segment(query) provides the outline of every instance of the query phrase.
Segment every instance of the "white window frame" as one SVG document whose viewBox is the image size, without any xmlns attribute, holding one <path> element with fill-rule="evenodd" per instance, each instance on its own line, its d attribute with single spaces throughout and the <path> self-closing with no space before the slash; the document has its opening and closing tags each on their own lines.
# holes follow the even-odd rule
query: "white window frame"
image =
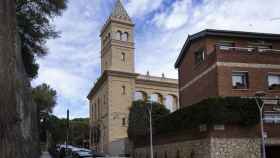
<svg viewBox="0 0 280 158">
<path fill-rule="evenodd" d="M 197 65 L 198 65 L 204 62 L 205 60 L 205 51 L 206 50 L 203 49 L 199 50 L 194 53 L 195 63 Z M 202 53 L 202 60 L 200 61 L 198 61 L 197 55 L 198 53 Z"/>
<path fill-rule="evenodd" d="M 277 85 L 280 85 L 280 73 L 274 72 L 276 73 L 271 72 L 269 74 L 268 72 L 267 79 L 267 85 L 269 90 L 274 90 L 270 88 L 272 87 L 271 86 L 274 84 L 270 84 L 269 76 L 270 77 L 271 76 L 275 76 L 279 77 L 278 80 L 279 80 L 279 84 Z M 277 90 L 278 90 L 278 89 L 277 88 Z"/>
</svg>

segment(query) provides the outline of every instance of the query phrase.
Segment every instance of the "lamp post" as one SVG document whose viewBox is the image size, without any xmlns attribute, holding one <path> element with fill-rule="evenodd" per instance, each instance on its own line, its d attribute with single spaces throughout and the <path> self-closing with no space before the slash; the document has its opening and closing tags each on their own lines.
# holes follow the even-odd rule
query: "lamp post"
<svg viewBox="0 0 280 158">
<path fill-rule="evenodd" d="M 153 136 L 152 121 L 152 104 L 150 98 L 151 97 L 148 97 L 148 101 L 147 102 L 149 107 L 150 104 L 150 109 L 148 106 L 147 110 L 148 108 L 149 118 L 150 133 L 150 158 L 153 158 Z"/>
<path fill-rule="evenodd" d="M 261 156 L 262 158 L 266 158 L 265 143 L 264 132 L 263 117 L 264 102 L 260 103 L 258 99 L 260 99 L 260 98 L 265 96 L 266 95 L 265 92 L 261 91 L 257 91 L 259 92 L 256 92 L 255 96 L 255 100 L 258 106 L 260 118 L 260 122 L 261 134 L 261 143 L 262 149 Z"/>
<path fill-rule="evenodd" d="M 67 121 L 66 119 L 67 123 L 66 122 L 67 126 L 66 137 L 66 155 L 68 155 L 68 150 L 69 152 L 68 148 L 69 142 L 69 109 L 67 109 Z"/>
</svg>

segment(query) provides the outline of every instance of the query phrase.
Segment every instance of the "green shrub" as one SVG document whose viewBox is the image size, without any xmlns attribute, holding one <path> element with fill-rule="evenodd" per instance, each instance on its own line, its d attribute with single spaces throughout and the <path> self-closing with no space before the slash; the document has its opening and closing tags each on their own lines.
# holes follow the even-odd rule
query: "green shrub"
<svg viewBox="0 0 280 158">
<path fill-rule="evenodd" d="M 171 114 L 161 118 L 157 120 L 154 124 L 157 134 L 162 134 L 175 132 L 181 130 L 196 128 L 202 124 L 210 125 L 219 124 L 237 124 L 243 126 L 249 126 L 257 124 L 259 119 L 258 110 L 256 103 L 254 99 L 246 99 L 238 97 L 217 97 L 213 98 L 206 99 L 198 103 L 181 109 Z"/>
</svg>

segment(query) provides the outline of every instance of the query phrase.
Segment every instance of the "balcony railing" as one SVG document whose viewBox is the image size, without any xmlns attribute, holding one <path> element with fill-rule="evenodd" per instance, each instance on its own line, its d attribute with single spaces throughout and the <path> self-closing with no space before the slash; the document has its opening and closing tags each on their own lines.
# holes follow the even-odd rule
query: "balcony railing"
<svg viewBox="0 0 280 158">
<path fill-rule="evenodd" d="M 217 49 L 223 51 L 237 51 L 251 53 L 255 52 L 262 53 L 275 53 L 280 54 L 280 50 L 278 49 L 272 49 L 260 48 L 244 47 L 235 47 L 225 46 L 221 46 L 217 45 L 216 48 Z"/>
<path fill-rule="evenodd" d="M 136 78 L 139 79 L 152 81 L 167 82 L 177 84 L 178 82 L 178 80 L 176 79 L 167 78 L 163 77 L 159 77 L 147 75 L 140 75 Z"/>
</svg>

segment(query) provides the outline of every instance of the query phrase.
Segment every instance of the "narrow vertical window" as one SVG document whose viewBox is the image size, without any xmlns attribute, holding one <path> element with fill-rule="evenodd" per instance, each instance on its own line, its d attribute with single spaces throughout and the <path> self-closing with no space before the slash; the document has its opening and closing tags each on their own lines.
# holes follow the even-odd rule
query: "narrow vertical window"
<svg viewBox="0 0 280 158">
<path fill-rule="evenodd" d="M 203 49 L 200 50 L 196 52 L 195 52 L 194 56 L 195 54 L 195 64 L 201 64 L 205 59 L 205 53 Z"/>
<path fill-rule="evenodd" d="M 95 111 L 94 116 L 96 121 L 98 119 L 97 115 L 99 115 L 97 113 L 98 109 L 97 108 L 97 104 L 95 102 L 94 107 L 94 113 Z"/>
<path fill-rule="evenodd" d="M 122 118 L 122 126 L 126 126 L 126 118 Z"/>
<path fill-rule="evenodd" d="M 122 38 L 122 32 L 121 31 L 117 31 L 116 34 L 116 40 L 121 40 Z"/>
<path fill-rule="evenodd" d="M 91 117 L 93 121 L 94 116 L 94 112 L 95 108 L 94 110 L 94 104 L 92 102 L 91 107 Z"/>
<path fill-rule="evenodd" d="M 126 56 L 124 52 L 122 52 L 121 55 L 121 59 L 124 63 L 126 59 Z"/>
<path fill-rule="evenodd" d="M 109 32 L 108 34 L 108 38 L 110 41 L 111 37 L 111 34 Z"/>
<path fill-rule="evenodd" d="M 126 32 L 122 34 L 122 41 L 128 41 L 128 36 L 129 36 L 127 32 Z"/>
<path fill-rule="evenodd" d="M 124 86 L 122 86 L 122 94 L 125 95 L 126 93 L 126 87 Z"/>
<path fill-rule="evenodd" d="M 98 99 L 98 119 L 100 119 L 102 115 L 101 102 L 99 97 Z"/>
</svg>

